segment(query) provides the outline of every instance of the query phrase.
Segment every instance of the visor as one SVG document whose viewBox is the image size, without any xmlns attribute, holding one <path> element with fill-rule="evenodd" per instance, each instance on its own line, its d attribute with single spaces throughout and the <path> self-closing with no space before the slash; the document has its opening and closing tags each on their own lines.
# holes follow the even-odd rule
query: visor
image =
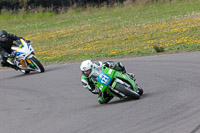
<svg viewBox="0 0 200 133">
<path fill-rule="evenodd" d="M 3 42 L 4 41 L 8 38 L 7 37 L 6 35 L 2 35 L 0 38 Z"/>
</svg>

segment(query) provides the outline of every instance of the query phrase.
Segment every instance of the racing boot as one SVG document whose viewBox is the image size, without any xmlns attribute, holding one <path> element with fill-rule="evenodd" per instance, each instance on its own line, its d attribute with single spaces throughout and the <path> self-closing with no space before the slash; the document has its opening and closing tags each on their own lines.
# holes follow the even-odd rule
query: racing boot
<svg viewBox="0 0 200 133">
<path fill-rule="evenodd" d="M 16 70 L 20 69 L 15 65 L 13 65 L 7 62 L 1 62 L 3 68 L 4 67 L 10 67 Z"/>
<path fill-rule="evenodd" d="M 105 104 L 109 102 L 113 97 L 114 96 L 108 96 L 107 98 L 99 97 L 98 98 L 98 102 L 101 104 Z"/>
<path fill-rule="evenodd" d="M 15 65 L 11 65 L 11 68 L 15 69 L 16 71 L 20 69 Z"/>
<path fill-rule="evenodd" d="M 105 92 L 104 93 L 100 93 L 98 98 L 98 102 L 101 104 L 104 104 L 109 102 L 114 96 L 110 95 Z"/>
</svg>

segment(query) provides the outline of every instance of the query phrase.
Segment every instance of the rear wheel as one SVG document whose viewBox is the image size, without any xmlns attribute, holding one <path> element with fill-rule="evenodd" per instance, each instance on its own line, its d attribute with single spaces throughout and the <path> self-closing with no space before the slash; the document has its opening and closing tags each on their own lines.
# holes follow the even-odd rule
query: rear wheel
<svg viewBox="0 0 200 133">
<path fill-rule="evenodd" d="M 136 100 L 140 98 L 140 95 L 138 93 L 127 87 L 126 87 L 123 85 L 119 83 L 118 82 L 115 88 L 115 89 L 129 97 L 131 97 L 131 98 Z"/>
<path fill-rule="evenodd" d="M 41 73 L 45 71 L 45 70 L 43 66 L 35 57 L 32 57 L 29 59 L 33 65 L 30 66 L 35 69 L 37 72 L 41 72 Z"/>
</svg>

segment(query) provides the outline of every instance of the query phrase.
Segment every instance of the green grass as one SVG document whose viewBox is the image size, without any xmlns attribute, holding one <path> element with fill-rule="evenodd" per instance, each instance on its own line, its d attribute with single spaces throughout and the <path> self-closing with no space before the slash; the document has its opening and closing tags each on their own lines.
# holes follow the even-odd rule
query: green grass
<svg viewBox="0 0 200 133">
<path fill-rule="evenodd" d="M 200 0 L 192 0 L 188 1 L 184 0 L 177 0 L 170 3 L 143 4 L 141 5 L 128 4 L 124 6 L 105 7 L 97 8 L 77 9 L 72 9 L 63 14 L 57 15 L 53 13 L 43 13 L 39 12 L 34 14 L 28 13 L 11 14 L 4 12 L 0 17 L 0 29 L 4 29 L 19 36 L 23 36 L 27 39 L 30 39 L 38 57 L 43 62 L 60 62 L 78 60 L 111 57 L 138 56 L 156 54 L 155 46 L 162 48 L 161 52 L 171 53 L 181 51 L 200 51 L 200 39 L 199 35 L 200 31 Z"/>
</svg>

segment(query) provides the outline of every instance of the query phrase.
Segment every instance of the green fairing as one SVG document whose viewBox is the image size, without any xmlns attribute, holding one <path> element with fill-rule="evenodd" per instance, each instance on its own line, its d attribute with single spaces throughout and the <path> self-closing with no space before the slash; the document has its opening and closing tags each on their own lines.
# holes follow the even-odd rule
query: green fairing
<svg viewBox="0 0 200 133">
<path fill-rule="evenodd" d="M 104 73 L 108 75 L 109 77 L 113 79 L 115 71 L 114 69 L 111 69 L 107 67 L 102 67 L 106 69 L 103 69 Z M 100 83 L 98 83 L 97 86 L 99 89 L 102 85 L 103 87 L 101 90 L 100 88 L 101 92 L 104 92 L 105 90 L 108 86 L 104 85 Z M 110 74 L 109 71 L 112 70 L 112 71 Z M 108 89 L 108 91 L 109 91 L 109 90 Z"/>
<path fill-rule="evenodd" d="M 115 87 L 117 83 L 115 80 L 112 85 L 112 88 L 116 88 Z"/>
<path fill-rule="evenodd" d="M 130 78 L 129 77 L 125 72 L 125 74 L 121 74 L 123 73 L 118 71 L 115 73 L 115 77 L 119 77 L 118 78 L 127 80 L 132 86 L 134 91 L 136 91 L 136 89 L 134 81 Z"/>
<path fill-rule="evenodd" d="M 132 87 L 135 92 L 136 90 L 135 84 L 134 81 L 125 73 L 124 75 L 122 72 L 114 70 L 115 69 L 111 69 L 107 67 L 103 66 L 102 69 L 103 72 L 112 79 L 111 83 L 113 84 L 110 84 L 107 86 L 97 81 L 94 81 L 96 86 L 102 91 L 100 92 L 104 92 L 105 91 L 111 95 L 119 97 L 117 95 L 110 90 L 108 86 L 111 86 L 112 88 L 116 88 L 115 87 L 117 83 L 115 80 L 114 81 L 113 83 L 113 79 L 116 78 L 124 80 L 128 82 Z"/>
</svg>

